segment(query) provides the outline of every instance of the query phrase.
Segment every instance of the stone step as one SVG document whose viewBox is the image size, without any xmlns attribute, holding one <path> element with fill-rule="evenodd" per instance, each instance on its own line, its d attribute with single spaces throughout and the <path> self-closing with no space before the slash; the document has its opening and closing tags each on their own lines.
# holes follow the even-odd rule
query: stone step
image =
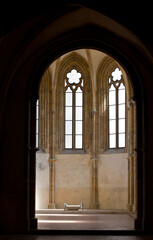
<svg viewBox="0 0 153 240">
<path fill-rule="evenodd" d="M 35 215 L 38 220 L 47 220 L 54 221 L 58 220 L 63 221 L 67 221 L 67 220 L 71 221 L 75 220 L 73 221 L 88 221 L 86 220 L 90 221 L 91 219 L 91 221 L 100 219 L 101 215 L 102 214 L 95 215 L 97 214 L 37 214 Z"/>
<path fill-rule="evenodd" d="M 44 220 L 44 217 L 50 218 L 55 217 L 53 218 L 58 218 L 58 216 L 62 216 L 64 217 L 69 216 L 74 217 L 72 216 L 79 217 L 79 215 L 89 215 L 106 214 L 129 214 L 129 212 L 125 210 L 106 210 L 94 209 L 72 210 L 56 209 L 38 209 L 40 210 L 36 210 L 36 217 L 39 218 L 43 218 Z"/>
<path fill-rule="evenodd" d="M 111 210 L 95 209 L 86 209 L 80 210 L 82 209 L 76 210 L 72 210 L 56 209 L 39 209 L 34 213 L 39 214 L 82 214 L 80 215 L 85 214 L 128 214 L 130 213 L 126 210 Z"/>
</svg>

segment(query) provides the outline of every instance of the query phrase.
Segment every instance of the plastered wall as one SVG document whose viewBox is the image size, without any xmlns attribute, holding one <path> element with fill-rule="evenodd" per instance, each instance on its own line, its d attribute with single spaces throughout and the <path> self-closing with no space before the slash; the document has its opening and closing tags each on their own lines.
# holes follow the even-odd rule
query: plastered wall
<svg viewBox="0 0 153 240">
<path fill-rule="evenodd" d="M 90 158 L 89 154 L 56 154 L 55 171 L 55 200 L 56 208 L 64 208 L 64 201 L 68 204 L 78 204 L 82 202 L 84 204 L 84 208 L 90 208 L 91 180 L 91 167 Z M 113 154 L 101 154 L 98 163 L 98 192 L 100 207 L 102 209 L 127 209 L 128 195 L 128 161 L 126 153 Z M 49 170 L 48 159 L 49 155 L 44 153 L 37 153 L 36 174 L 36 209 L 48 208 L 49 198 Z"/>
<path fill-rule="evenodd" d="M 105 209 L 127 209 L 128 195 L 128 160 L 127 155 L 126 153 L 122 153 L 118 154 L 114 153 L 116 154 L 106 154 L 100 155 L 100 157 L 98 165 L 98 178 L 99 194 L 99 198 L 100 208 Z"/>
<path fill-rule="evenodd" d="M 49 198 L 49 166 L 48 162 L 49 154 L 39 152 L 39 153 L 36 154 L 36 205 L 36 209 L 41 209 L 48 208 Z"/>
</svg>

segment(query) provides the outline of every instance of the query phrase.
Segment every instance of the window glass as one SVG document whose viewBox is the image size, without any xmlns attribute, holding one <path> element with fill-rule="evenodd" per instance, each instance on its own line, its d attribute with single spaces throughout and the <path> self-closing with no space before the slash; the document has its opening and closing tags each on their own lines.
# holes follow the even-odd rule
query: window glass
<svg viewBox="0 0 153 240">
<path fill-rule="evenodd" d="M 81 149 L 82 147 L 82 135 L 75 135 L 75 148 L 77 149 Z"/>
<path fill-rule="evenodd" d="M 75 118 L 77 120 L 82 120 L 82 107 L 76 107 L 75 110 L 75 115 L 76 113 Z"/>
<path fill-rule="evenodd" d="M 82 92 L 74 94 L 76 95 L 75 101 L 75 105 L 78 106 L 82 106 L 83 104 L 83 97 Z"/>
<path fill-rule="evenodd" d="M 125 103 L 126 99 L 125 98 L 126 94 L 125 91 L 126 91 L 122 77 L 122 73 L 119 68 L 116 68 L 111 74 L 111 75 L 108 80 L 109 92 L 108 98 L 109 108 L 109 132 L 108 130 L 109 138 L 109 148 L 120 148 L 125 147 L 125 133 L 126 119 L 126 115 L 125 110 L 126 112 Z"/>
<path fill-rule="evenodd" d="M 120 118 L 125 118 L 125 104 L 122 104 L 118 106 L 119 111 L 118 112 L 119 115 L 117 116 Z"/>
<path fill-rule="evenodd" d="M 39 146 L 39 100 L 37 100 L 36 105 L 36 148 L 40 147 Z"/>
<path fill-rule="evenodd" d="M 117 133 L 116 132 L 116 120 L 110 120 L 109 123 L 109 134 Z"/>
<path fill-rule="evenodd" d="M 125 119 L 119 119 L 119 127 L 118 132 L 121 133 L 125 133 Z"/>
<path fill-rule="evenodd" d="M 82 121 L 76 121 L 75 124 L 75 133 L 78 134 L 82 134 Z"/>
<path fill-rule="evenodd" d="M 121 133 L 123 134 L 119 134 L 119 147 L 122 148 L 120 147 L 125 147 L 125 133 Z"/>
<path fill-rule="evenodd" d="M 72 135 L 65 135 L 65 148 L 67 149 L 71 149 L 72 147 Z"/>
<path fill-rule="evenodd" d="M 83 94 L 84 80 L 80 78 L 83 76 L 75 69 L 73 69 L 65 75 L 67 78 L 64 83 L 65 93 L 65 148 L 68 149 L 74 149 L 72 150 L 78 149 L 82 149 L 83 145 Z"/>
<path fill-rule="evenodd" d="M 116 91 L 115 90 L 113 91 L 109 91 L 109 105 L 113 105 L 116 104 Z"/>
<path fill-rule="evenodd" d="M 109 148 L 116 148 L 116 134 L 112 134 L 110 135 L 109 136 Z"/>
<path fill-rule="evenodd" d="M 118 103 L 120 104 L 125 103 L 125 89 L 121 89 L 123 90 L 119 90 L 118 93 Z"/>
<path fill-rule="evenodd" d="M 109 106 L 109 119 L 116 119 L 116 106 Z"/>
<path fill-rule="evenodd" d="M 66 106 L 72 106 L 72 93 L 67 93 L 66 91 L 66 103 L 65 101 Z"/>
<path fill-rule="evenodd" d="M 72 134 L 72 121 L 65 121 L 65 133 L 68 134 Z"/>
<path fill-rule="evenodd" d="M 72 120 L 72 107 L 66 107 L 65 110 L 65 120 Z"/>
</svg>

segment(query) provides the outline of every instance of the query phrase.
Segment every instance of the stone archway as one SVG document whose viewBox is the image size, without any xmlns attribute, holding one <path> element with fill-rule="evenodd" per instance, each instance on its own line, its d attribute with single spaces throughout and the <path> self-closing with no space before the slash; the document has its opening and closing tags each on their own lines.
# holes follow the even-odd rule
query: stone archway
<svg viewBox="0 0 153 240">
<path fill-rule="evenodd" d="M 146 132 L 144 131 L 146 127 L 145 116 L 146 112 L 144 101 L 150 104 L 145 97 L 145 91 L 149 92 L 149 84 L 144 87 L 143 81 L 152 77 L 151 60 L 149 53 L 145 47 L 135 36 L 122 26 L 101 14 L 89 9 L 83 8 L 73 10 L 64 15 L 61 13 L 61 19 L 49 19 L 43 27 L 41 23 L 42 18 L 38 18 L 30 24 L 28 23 L 24 25 L 25 31 L 22 39 L 20 38 L 16 39 L 20 32 L 23 26 L 18 28 L 6 36 L 6 38 L 2 39 L 1 46 L 6 47 L 14 39 L 15 46 L 6 59 L 7 66 L 9 65 L 7 73 L 5 66 L 2 73 L 4 81 L 1 88 L 2 104 L 1 112 L 4 117 L 1 122 L 1 129 L 2 143 L 4 148 L 1 159 L 4 159 L 3 168 L 6 173 L 5 177 L 13 180 L 12 185 L 15 180 L 7 169 L 8 162 L 14 171 L 20 166 L 20 173 L 17 175 L 20 180 L 20 185 L 14 199 L 17 199 L 20 204 L 18 208 L 18 212 L 14 212 L 16 208 L 16 201 L 10 202 L 10 193 L 4 194 L 3 203 L 7 200 L 8 206 L 11 215 L 23 220 L 19 224 L 14 221 L 9 222 L 6 218 L 4 209 L 1 214 L 5 220 L 4 226 L 13 231 L 18 227 L 22 230 L 26 229 L 25 219 L 27 221 L 28 229 L 36 229 L 36 220 L 34 219 L 35 199 L 34 189 L 35 189 L 35 127 L 35 105 L 38 93 L 37 93 L 40 80 L 44 70 L 48 65 L 51 62 L 61 54 L 73 49 L 84 47 L 88 47 L 98 49 L 107 52 L 114 57 L 125 66 L 125 68 L 133 80 L 133 86 L 137 103 L 137 157 L 139 161 L 137 162 L 138 204 L 138 214 L 136 222 L 136 228 L 140 229 L 144 229 L 145 219 L 148 221 L 149 212 L 146 212 L 146 188 L 147 181 L 145 181 L 146 177 L 146 154 L 144 151 L 145 147 Z M 69 20 L 80 16 L 84 17 L 77 23 Z M 20 99 L 17 109 L 12 105 Z M 20 122 L 17 116 L 19 111 L 22 112 Z M 35 30 L 35 34 L 30 35 L 32 26 Z M 20 148 L 17 154 L 14 150 L 19 145 Z M 11 161 L 13 156 L 16 160 L 13 165 Z M 14 136 L 14 143 L 12 143 L 12 133 Z M 9 143 L 10 151 L 6 151 Z M 146 153 L 151 156 L 150 149 Z M 26 200 L 26 211 L 24 211 L 25 207 L 25 198 Z M 15 135 L 14 129 L 18 129 Z M 27 41 L 26 36 L 30 36 Z M 26 189 L 24 194 L 22 189 Z M 13 61 L 9 64 L 11 58 Z M 7 159 L 7 167 L 5 159 Z"/>
</svg>

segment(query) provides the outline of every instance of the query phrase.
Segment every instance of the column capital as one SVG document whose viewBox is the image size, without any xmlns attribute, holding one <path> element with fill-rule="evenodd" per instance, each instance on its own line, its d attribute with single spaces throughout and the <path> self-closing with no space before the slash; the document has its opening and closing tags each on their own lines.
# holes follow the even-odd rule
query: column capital
<svg viewBox="0 0 153 240">
<path fill-rule="evenodd" d="M 92 110 L 92 115 L 96 115 L 97 114 L 97 110 L 95 109 Z"/>
<path fill-rule="evenodd" d="M 130 98 L 129 100 L 128 98 L 128 110 L 132 109 L 131 108 L 131 107 L 135 107 L 136 105 L 136 100 L 135 102 L 134 98 Z"/>
<path fill-rule="evenodd" d="M 58 159 L 54 158 L 49 158 L 48 161 L 49 163 L 54 162 Z"/>
<path fill-rule="evenodd" d="M 92 158 L 88 161 L 94 162 L 100 160 L 97 158 Z"/>
</svg>

